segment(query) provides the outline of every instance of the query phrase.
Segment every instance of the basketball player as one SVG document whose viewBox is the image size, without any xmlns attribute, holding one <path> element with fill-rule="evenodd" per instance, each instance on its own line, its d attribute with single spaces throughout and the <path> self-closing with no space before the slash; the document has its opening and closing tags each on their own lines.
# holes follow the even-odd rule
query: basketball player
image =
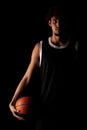
<svg viewBox="0 0 87 130">
<path fill-rule="evenodd" d="M 47 38 L 42 39 L 42 40 L 35 44 L 33 51 L 32 50 L 31 60 L 27 69 L 23 77 L 19 83 L 12 99 L 9 105 L 10 110 L 15 117 L 20 120 L 26 120 L 21 116 L 16 115 L 15 103 L 20 94 L 23 90 L 30 82 L 32 76 L 35 71 L 34 70 L 38 69 L 40 73 L 40 81 L 41 85 L 39 89 L 40 91 L 39 95 L 40 99 L 39 98 L 40 103 L 38 112 L 37 117 L 36 129 L 39 130 L 56 130 L 58 126 L 59 120 L 62 120 L 62 117 L 65 121 L 64 116 L 65 112 L 66 114 L 66 108 L 67 102 L 66 104 L 67 94 L 69 94 L 65 92 L 65 88 L 69 88 L 68 90 L 76 85 L 77 81 L 78 67 L 77 65 L 78 61 L 78 54 L 77 56 L 78 48 L 78 43 L 75 38 L 76 37 L 71 36 L 69 31 L 69 27 L 67 23 L 68 22 L 65 14 L 62 13 L 62 10 L 54 6 L 55 7 L 50 8 L 47 15 L 47 22 L 49 26 L 52 31 L 52 35 Z M 37 84 L 36 87 L 38 87 Z"/>
</svg>

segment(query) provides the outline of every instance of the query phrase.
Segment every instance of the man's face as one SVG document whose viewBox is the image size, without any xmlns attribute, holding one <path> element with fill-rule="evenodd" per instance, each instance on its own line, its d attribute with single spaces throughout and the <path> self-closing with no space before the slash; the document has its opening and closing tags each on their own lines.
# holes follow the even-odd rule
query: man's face
<svg viewBox="0 0 87 130">
<path fill-rule="evenodd" d="M 52 29 L 52 32 L 56 35 L 60 35 L 60 25 L 59 21 L 60 23 L 59 19 L 54 16 L 51 18 L 51 21 L 50 19 L 48 23 L 49 25 Z"/>
<path fill-rule="evenodd" d="M 66 33 L 66 32 L 68 28 L 67 29 L 67 24 L 65 20 L 60 18 L 58 18 L 54 16 L 51 18 L 52 19 L 48 21 L 48 23 L 51 28 L 54 35 L 59 36 L 65 33 Z"/>
</svg>

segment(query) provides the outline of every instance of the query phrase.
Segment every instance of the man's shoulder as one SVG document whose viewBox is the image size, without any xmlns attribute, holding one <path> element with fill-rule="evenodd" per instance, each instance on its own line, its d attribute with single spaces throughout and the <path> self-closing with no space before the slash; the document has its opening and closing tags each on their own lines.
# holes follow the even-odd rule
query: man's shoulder
<svg viewBox="0 0 87 130">
<path fill-rule="evenodd" d="M 40 44 L 47 45 L 49 41 L 49 38 L 51 37 L 44 37 L 40 42 Z"/>
<path fill-rule="evenodd" d="M 45 38 L 40 39 L 38 42 L 36 42 L 35 46 L 40 46 L 40 45 L 45 43 L 48 42 L 49 37 Z"/>
<path fill-rule="evenodd" d="M 78 50 L 79 41 L 78 38 L 77 38 L 73 36 L 71 36 L 70 39 L 70 46 L 76 50 Z"/>
</svg>

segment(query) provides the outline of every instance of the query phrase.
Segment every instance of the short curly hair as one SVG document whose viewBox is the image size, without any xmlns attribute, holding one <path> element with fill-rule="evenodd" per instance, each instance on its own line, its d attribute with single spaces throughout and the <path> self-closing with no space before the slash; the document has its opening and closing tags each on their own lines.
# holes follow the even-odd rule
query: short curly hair
<svg viewBox="0 0 87 130">
<path fill-rule="evenodd" d="M 60 19 L 64 22 L 66 23 L 67 20 L 68 22 L 68 17 L 67 16 L 69 15 L 67 15 L 65 10 L 64 10 L 63 6 L 58 5 L 54 5 L 49 8 L 45 18 L 46 18 L 46 22 L 49 22 L 47 21 L 52 20 L 50 19 L 54 16 L 59 19 Z"/>
<path fill-rule="evenodd" d="M 63 14 L 61 7 L 57 5 L 53 6 L 51 6 L 48 10 L 47 14 L 46 15 L 46 21 L 52 20 L 50 19 L 54 16 L 58 18 L 61 18 Z"/>
</svg>

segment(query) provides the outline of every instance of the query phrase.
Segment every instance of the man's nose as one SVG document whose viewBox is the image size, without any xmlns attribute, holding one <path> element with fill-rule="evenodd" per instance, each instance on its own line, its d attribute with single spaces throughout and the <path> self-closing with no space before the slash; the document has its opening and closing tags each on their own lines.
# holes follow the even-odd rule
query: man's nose
<svg viewBox="0 0 87 130">
<path fill-rule="evenodd" d="M 56 22 L 56 27 L 59 27 L 59 22 Z"/>
<path fill-rule="evenodd" d="M 57 21 L 56 24 L 57 27 L 59 27 L 59 21 Z"/>
</svg>

